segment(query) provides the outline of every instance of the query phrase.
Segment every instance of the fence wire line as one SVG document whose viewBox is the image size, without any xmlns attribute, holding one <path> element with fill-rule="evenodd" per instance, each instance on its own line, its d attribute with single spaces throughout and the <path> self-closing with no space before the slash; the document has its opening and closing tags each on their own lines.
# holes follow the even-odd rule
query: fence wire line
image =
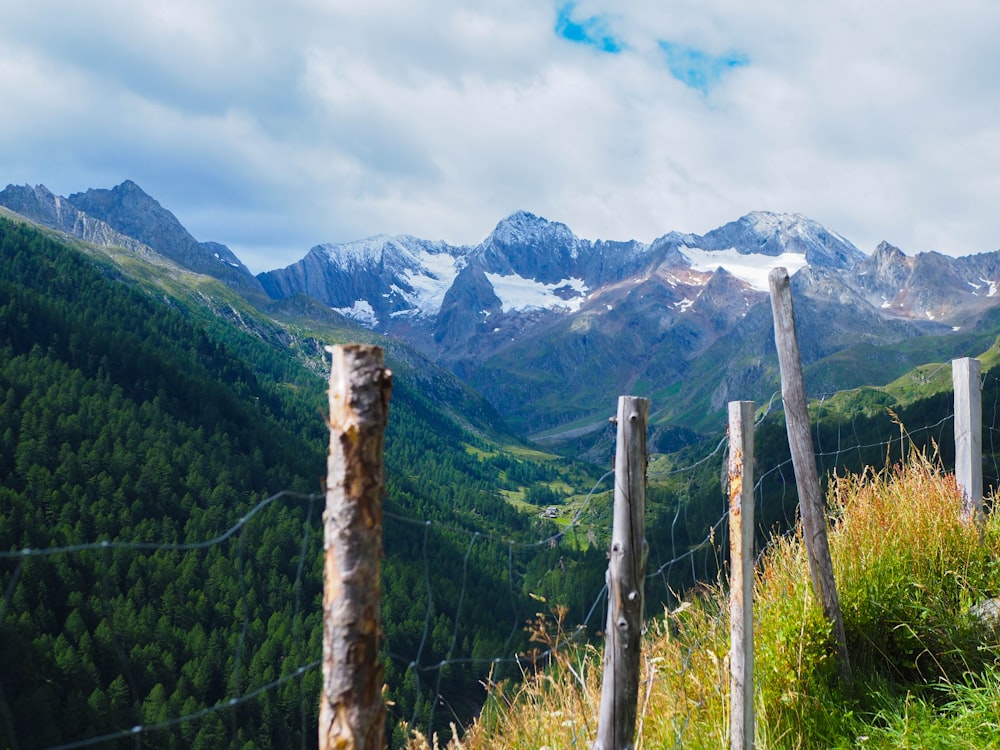
<svg viewBox="0 0 1000 750">
<path fill-rule="evenodd" d="M 179 543 L 109 540 L 51 547 L 28 547 L 11 550 L 0 550 L 0 559 L 17 560 L 16 565 L 6 588 L 0 612 L 0 623 L 4 621 L 26 561 L 31 559 L 88 552 L 102 552 L 104 560 L 104 600 L 111 601 L 108 555 L 114 550 L 154 553 L 160 551 L 196 551 L 216 546 L 240 533 L 255 516 L 281 498 L 309 500 L 294 585 L 295 601 L 292 628 L 299 628 L 303 568 L 310 538 L 310 525 L 315 501 L 324 498 L 322 494 L 283 490 L 261 500 L 224 532 L 210 539 Z M 384 514 L 398 521 L 425 525 L 423 553 L 428 604 L 424 631 L 417 657 L 410 665 L 419 672 L 438 672 L 435 694 L 440 698 L 441 671 L 446 665 L 497 664 L 523 664 L 525 657 L 521 655 L 487 658 L 455 658 L 453 654 L 461 621 L 461 604 L 455 614 L 451 645 L 446 658 L 428 666 L 418 663 L 429 636 L 429 625 L 433 610 L 433 588 L 430 584 L 427 536 L 432 528 L 469 535 L 470 539 L 464 561 L 460 602 L 464 600 L 468 583 L 468 560 L 476 540 L 481 538 L 505 544 L 508 548 L 508 586 L 513 598 L 513 548 L 538 548 L 556 543 L 577 526 L 601 485 L 614 471 L 609 471 L 597 480 L 574 515 L 569 525 L 555 534 L 547 535 L 533 542 L 523 542 L 426 520 L 420 521 L 391 513 Z M 171 728 L 244 703 L 297 677 L 319 665 L 319 660 L 303 665 L 293 672 L 248 692 L 243 692 L 240 678 L 241 658 L 245 646 L 249 616 L 248 610 L 244 615 L 234 659 L 230 696 L 210 707 L 160 722 L 134 725 L 130 728 L 55 746 L 49 750 L 67 750 Z M 247 580 L 244 574 L 245 537 L 241 532 L 238 544 L 239 559 L 236 570 L 242 597 L 247 596 Z M 128 658 L 113 632 L 114 647 L 134 697 L 137 693 Z M 577 637 L 589 623 L 606 595 L 606 585 L 596 596 L 582 624 L 574 631 Z M 536 659 L 549 659 L 556 649 L 549 649 L 535 654 Z M 508 643 L 515 637 L 519 623 L 515 617 Z M 555 648 L 565 646 L 571 639 L 567 639 Z M 305 723 L 304 706 L 301 714 Z"/>
<path fill-rule="evenodd" d="M 441 670 L 448 665 L 523 663 L 524 655 L 519 654 L 486 658 L 454 657 L 454 650 L 459 634 L 461 611 L 468 583 L 468 560 L 476 541 L 481 539 L 504 545 L 507 549 L 508 584 L 510 596 L 514 596 L 513 552 L 515 548 L 529 549 L 557 543 L 580 524 L 600 486 L 613 474 L 612 469 L 597 480 L 566 526 L 535 541 L 525 542 L 424 519 L 417 519 L 390 512 L 384 513 L 387 518 L 407 524 L 424 526 L 423 556 L 428 603 L 423 633 L 416 657 L 408 662 L 415 673 L 437 673 L 434 704 L 443 698 L 440 694 Z M 295 600 L 292 628 L 299 629 L 303 567 L 309 543 L 313 504 L 324 496 L 284 490 L 263 499 L 221 534 L 207 540 L 178 543 L 108 540 L 54 547 L 0 550 L 0 559 L 18 560 L 0 603 L 0 624 L 8 612 L 27 559 L 91 551 L 103 551 L 105 559 L 112 549 L 146 552 L 199 550 L 218 545 L 242 530 L 260 511 L 283 497 L 309 501 L 294 586 Z M 427 665 L 419 663 L 429 635 L 429 626 L 434 606 L 427 551 L 428 535 L 432 528 L 469 536 L 469 543 L 465 553 L 459 602 L 446 658 Z M 243 693 L 240 681 L 240 658 L 245 642 L 249 614 L 245 614 L 234 665 L 231 696 L 211 706 L 186 715 L 55 746 L 49 750 L 67 750 L 171 728 L 244 703 L 303 675 L 321 663 L 315 660 L 262 686 Z M 853 445 L 843 446 L 842 424 L 838 429 L 836 449 L 824 449 L 817 431 L 816 459 L 838 458 L 849 452 L 888 447 L 908 436 L 940 430 L 954 417 L 947 415 L 933 424 L 907 431 L 902 430 L 899 438 L 860 444 L 855 417 L 850 420 L 855 440 Z M 646 576 L 647 580 L 665 575 L 665 570 L 689 560 L 695 573 L 693 558 L 701 550 L 715 550 L 714 540 L 728 517 L 728 506 L 724 502 L 722 515 L 710 525 L 704 537 L 683 552 L 659 563 L 657 568 Z M 582 623 L 560 644 L 535 654 L 535 659 L 549 659 L 560 647 L 577 641 L 606 598 L 607 584 L 597 593 Z M 690 464 L 655 475 L 665 477 L 693 471 L 716 457 L 729 442 L 724 434 L 710 453 Z M 789 483 L 784 474 L 790 463 L 790 459 L 772 467 L 755 480 L 754 494 L 759 496 L 765 479 L 777 473 L 783 488 Z M 246 597 L 247 587 L 242 557 L 246 555 L 241 534 L 239 545 L 240 562 L 237 568 L 242 594 Z M 985 430 L 993 447 L 1000 408 L 1000 403 L 994 402 L 992 423 Z M 756 429 L 766 420 L 777 397 L 776 392 L 754 424 Z M 127 658 L 116 641 L 125 672 L 129 671 Z M 508 645 L 517 633 L 518 624 L 516 611 Z M 672 521 L 675 526 L 685 508 L 679 505 Z M 389 653 L 390 658 L 406 662 L 402 655 Z M 304 704 L 301 712 L 303 728 L 307 720 Z M 785 518 L 791 534 L 795 525 Z M 766 554 L 766 545 L 758 555 Z"/>
<path fill-rule="evenodd" d="M 187 715 L 150 724 L 138 724 L 130 728 L 108 733 L 98 736 L 49 747 L 45 750 L 71 750 L 120 739 L 133 738 L 147 732 L 160 731 L 193 721 L 218 712 L 236 707 L 303 675 L 307 672 L 320 666 L 322 660 L 318 659 L 298 668 L 293 672 L 242 695 L 229 698 L 208 707 Z"/>
<path fill-rule="evenodd" d="M 286 490 L 282 490 L 260 501 L 247 513 L 220 535 L 207 540 L 183 543 L 163 543 L 103 540 L 95 542 L 47 548 L 24 548 L 16 550 L 0 550 L 0 559 L 36 557 L 96 550 L 115 549 L 156 552 L 161 551 L 190 551 L 208 548 L 225 541 L 239 531 L 259 512 L 283 496 L 313 501 L 323 498 L 322 494 L 308 494 Z"/>
<path fill-rule="evenodd" d="M 702 540 L 692 545 L 683 553 L 661 563 L 657 569 L 647 574 L 647 578 L 652 578 L 663 574 L 665 570 L 687 559 L 692 560 L 695 554 L 704 548 L 718 552 L 713 543 L 715 535 L 719 533 L 728 518 L 728 508 L 724 503 L 724 508 L 720 517 L 710 527 Z M 816 452 L 817 458 L 839 456 L 851 451 L 891 446 L 898 439 L 892 438 L 882 441 L 864 444 L 858 440 L 856 444 L 844 447 L 842 434 L 838 433 L 837 449 Z M 755 481 L 754 493 L 759 497 L 766 479 L 773 474 L 779 474 L 783 489 L 788 483 L 783 471 L 791 465 L 791 458 L 771 468 Z M 724 436 L 710 454 L 690 465 L 656 475 L 667 476 L 690 471 L 706 463 L 716 456 L 727 442 Z M 905 433 L 911 436 L 920 432 L 928 432 L 939 428 L 953 417 L 948 416 L 931 425 Z M 772 396 L 764 412 L 755 422 L 755 427 L 759 427 L 769 415 L 776 396 Z M 587 622 L 606 591 L 606 587 L 599 595 L 587 618 Z M 795 533 L 795 527 L 791 519 L 785 518 L 790 533 Z M 444 666 L 446 661 L 432 666 L 428 669 L 438 669 Z M 674 525 L 680 517 L 680 509 L 674 516 Z M 852 419 L 852 428 L 857 438 L 857 427 Z M 574 522 L 580 518 L 579 513 L 574 516 Z M 696 574 L 692 562 L 692 573 Z M 817 438 L 817 442 L 822 448 L 822 444 Z M 766 548 L 759 554 L 764 555 Z M 452 663 L 459 663 L 459 659 Z"/>
<path fill-rule="evenodd" d="M 101 542 L 44 549 L 31 549 L 12 551 L 2 557 L 17 559 L 17 565 L 8 586 L 0 616 L 2 622 L 24 563 L 27 559 L 58 554 L 72 554 L 84 551 L 101 551 L 104 571 L 102 579 L 103 597 L 106 607 L 110 599 L 110 553 L 115 549 L 146 552 L 167 551 L 193 551 L 212 547 L 243 531 L 252 518 L 270 504 L 283 497 L 310 500 L 306 520 L 303 524 L 302 552 L 292 589 L 295 597 L 292 628 L 297 628 L 301 601 L 303 566 L 311 531 L 312 506 L 322 495 L 308 494 L 285 490 L 263 499 L 222 534 L 207 540 L 181 544 L 171 543 L 159 544 L 144 542 Z M 249 622 L 249 609 L 245 609 L 244 620 L 235 654 L 230 696 L 208 707 L 174 718 L 151 723 L 140 723 L 124 729 L 49 747 L 47 750 L 69 750 L 127 738 L 137 738 L 144 733 L 164 730 L 201 719 L 206 716 L 239 706 L 302 676 L 320 665 L 321 660 L 317 659 L 248 692 L 241 691 L 240 670 Z M 117 637 L 110 611 L 106 610 L 104 616 L 111 625 L 112 644 L 129 686 L 134 701 L 139 699 L 129 660 Z M 241 533 L 238 545 L 238 563 L 237 574 L 240 580 L 241 600 L 247 600 L 247 591 L 244 564 L 246 559 L 245 534 Z M 303 694 L 300 698 L 301 725 L 305 728 L 306 714 Z M 5 708 L 7 698 L 0 696 Z"/>
<path fill-rule="evenodd" d="M 189 551 L 207 548 L 223 542 L 238 532 L 257 514 L 271 504 L 284 497 L 313 501 L 325 498 L 323 493 L 305 493 L 283 490 L 259 501 L 255 506 L 220 535 L 206 540 L 180 543 L 167 543 L 108 540 L 44 548 L 25 548 L 10 550 L 0 550 L 0 559 L 37 557 L 107 549 L 118 549 L 138 551 Z M 384 516 L 403 523 L 436 528 L 515 547 L 528 548 L 544 546 L 560 540 L 578 524 L 601 484 L 615 473 L 613 469 L 608 471 L 595 482 L 571 520 L 564 529 L 531 542 L 521 542 L 508 537 L 495 536 L 484 532 L 438 522 L 431 519 L 419 519 L 384 510 Z M 688 465 L 658 473 L 655 477 L 666 477 L 689 472 L 707 463 L 728 445 L 728 436 L 723 435 L 709 454 Z M 892 446 L 897 437 L 882 441 L 855 445 L 831 451 L 815 450 L 816 458 L 839 456 L 850 451 Z M 947 415 L 932 425 L 905 431 L 909 435 L 931 431 L 954 419 L 952 415 Z M 764 422 L 770 410 L 770 402 L 768 410 L 755 421 L 755 429 Z M 991 435 L 1000 431 L 996 426 L 997 415 L 995 410 L 993 425 L 988 428 Z M 768 474 L 791 462 L 787 460 L 771 469 Z"/>
</svg>

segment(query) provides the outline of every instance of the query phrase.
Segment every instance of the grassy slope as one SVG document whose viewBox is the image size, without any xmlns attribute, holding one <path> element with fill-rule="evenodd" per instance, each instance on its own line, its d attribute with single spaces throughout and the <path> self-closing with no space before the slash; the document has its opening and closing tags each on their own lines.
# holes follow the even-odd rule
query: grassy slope
<svg viewBox="0 0 1000 750">
<path fill-rule="evenodd" d="M 855 676 L 853 689 L 844 689 L 836 679 L 829 631 L 812 596 L 800 537 L 776 539 L 759 564 L 755 599 L 757 748 L 907 747 L 976 748 L 996 746 L 1000 680 L 996 640 L 969 612 L 971 606 L 1000 592 L 1000 517 L 989 516 L 982 536 L 958 520 L 959 498 L 953 481 L 917 454 L 895 472 L 841 479 L 831 488 L 830 499 L 836 519 L 830 539 Z M 728 685 L 728 617 L 724 590 L 716 586 L 650 622 L 643 652 L 638 747 L 720 747 L 727 743 Z M 554 666 L 521 688 L 497 685 L 492 702 L 462 742 L 465 749 L 587 746 L 593 739 L 599 698 L 600 658 L 595 649 L 563 650 Z M 556 622 L 550 618 L 535 630 L 542 641 L 558 637 Z M 419 737 L 411 747 L 427 747 Z"/>
</svg>

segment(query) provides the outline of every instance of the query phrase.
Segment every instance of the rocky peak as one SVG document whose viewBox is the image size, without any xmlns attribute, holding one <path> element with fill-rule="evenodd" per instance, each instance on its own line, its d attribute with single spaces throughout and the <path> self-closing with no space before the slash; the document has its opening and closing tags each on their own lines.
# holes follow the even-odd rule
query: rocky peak
<svg viewBox="0 0 1000 750">
<path fill-rule="evenodd" d="M 729 328 L 746 315 L 750 307 L 766 298 L 766 294 L 754 289 L 748 284 L 723 268 L 719 268 L 711 276 L 692 306 L 692 310 L 699 313 L 704 311 L 708 314 L 713 334 L 717 334 Z"/>
<path fill-rule="evenodd" d="M 885 287 L 897 290 L 904 284 L 912 271 L 913 263 L 900 249 L 883 240 L 878 246 L 872 255 L 864 259 L 859 265 L 857 269 L 860 282 L 863 287 L 872 289 Z"/>
<path fill-rule="evenodd" d="M 501 221 L 487 239 L 474 250 L 474 258 L 485 271 L 507 275 L 516 275 L 546 283 L 551 283 L 573 276 L 576 271 L 576 261 L 582 244 L 564 223 L 552 222 L 525 211 L 520 211 Z"/>
<path fill-rule="evenodd" d="M 141 254 L 152 253 L 151 248 L 135 238 L 119 232 L 106 223 L 80 210 L 66 199 L 54 194 L 44 185 L 39 184 L 33 187 L 29 185 L 19 186 L 9 185 L 0 194 L 0 204 L 11 210 L 40 225 L 63 232 L 69 235 L 97 245 L 120 247 Z"/>
<path fill-rule="evenodd" d="M 27 184 L 19 185 L 8 184 L 6 188 L 0 193 L 0 205 L 47 226 L 54 226 L 62 222 L 61 216 L 63 205 L 62 200 L 49 191 L 45 186 L 40 184 L 33 187 Z"/>
<path fill-rule="evenodd" d="M 870 257 L 865 259 L 861 266 L 864 269 L 883 269 L 901 265 L 909 265 L 907 262 L 907 256 L 897 247 L 883 240 L 877 247 Z"/>
<path fill-rule="evenodd" d="M 846 239 L 826 229 L 821 224 L 796 213 L 777 213 L 758 211 L 753 212 L 708 233 L 700 238 L 702 247 L 707 250 L 735 249 L 742 254 L 758 254 L 777 256 L 787 253 L 803 254 L 810 264 L 839 268 L 850 268 L 863 260 L 865 255 Z"/>
<path fill-rule="evenodd" d="M 263 293 L 260 283 L 231 252 L 221 253 L 215 244 L 207 248 L 197 241 L 181 224 L 174 215 L 129 179 L 111 189 L 90 189 L 83 193 L 72 194 L 68 199 L 76 208 L 104 222 L 122 234 L 138 239 L 162 255 L 190 270 L 212 276 L 235 288 Z"/>
<path fill-rule="evenodd" d="M 484 244 L 496 243 L 505 246 L 509 246 L 517 244 L 536 244 L 540 242 L 566 244 L 572 243 L 577 239 L 570 229 L 564 224 L 557 222 L 552 222 L 526 211 L 522 210 L 514 213 L 499 222 Z"/>
<path fill-rule="evenodd" d="M 134 182 L 127 180 L 112 189 L 90 189 L 85 192 L 70 195 L 68 200 L 79 209 L 107 223 L 123 233 L 141 240 L 162 254 L 188 266 L 202 255 L 200 245 L 180 223 L 173 214 L 162 207 L 159 202 L 148 195 Z"/>
<path fill-rule="evenodd" d="M 379 270 L 398 273 L 408 270 L 419 270 L 422 266 L 422 260 L 434 256 L 442 256 L 446 258 L 459 258 L 466 252 L 465 248 L 451 246 L 441 242 L 432 242 L 405 235 L 395 237 L 382 234 L 362 240 L 335 244 L 323 244 L 313 248 L 309 253 L 320 256 L 326 261 L 340 268 L 361 271 Z"/>
</svg>

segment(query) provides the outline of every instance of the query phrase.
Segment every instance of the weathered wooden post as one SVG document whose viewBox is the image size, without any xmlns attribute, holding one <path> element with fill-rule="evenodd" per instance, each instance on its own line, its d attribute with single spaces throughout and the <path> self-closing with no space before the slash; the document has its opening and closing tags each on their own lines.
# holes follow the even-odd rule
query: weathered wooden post
<svg viewBox="0 0 1000 750">
<path fill-rule="evenodd" d="M 729 452 L 728 469 L 729 491 L 730 570 L 730 724 L 731 750 L 752 750 L 754 746 L 755 719 L 754 714 L 753 596 L 754 578 L 754 477 L 753 472 L 754 450 L 754 401 L 729 402 Z"/>
<path fill-rule="evenodd" d="M 776 267 L 768 274 L 776 345 L 779 360 L 782 396 L 788 437 L 797 487 L 804 539 L 807 551 L 812 585 L 826 617 L 832 625 L 839 652 L 838 667 L 843 682 L 849 686 L 852 681 L 846 638 L 830 553 L 824 508 L 815 462 L 798 344 L 796 335 L 789 276 L 785 267 Z"/>
<path fill-rule="evenodd" d="M 982 409 L 981 366 L 979 360 L 970 357 L 952 360 L 954 394 L 955 462 L 956 481 L 963 495 L 962 519 L 967 521 L 972 520 L 981 525 L 983 521 L 982 433 Z"/>
<path fill-rule="evenodd" d="M 612 540 L 607 574 L 608 594 L 608 609 L 600 707 L 596 739 L 591 750 L 627 750 L 634 746 L 640 676 L 641 633 L 644 613 L 644 585 L 648 548 L 645 536 L 645 492 L 647 459 L 646 436 L 650 401 L 644 398 L 621 396 L 618 403 Z"/>
<path fill-rule="evenodd" d="M 383 367 L 383 351 L 376 346 L 351 345 L 328 347 L 333 356 L 329 388 L 330 430 L 326 508 L 324 513 L 323 682 L 319 720 L 319 750 L 384 750 L 386 707 L 382 693 L 384 669 L 379 660 L 379 641 L 381 634 L 380 599 L 380 566 L 383 520 L 382 503 L 384 434 L 392 385 L 391 372 Z"/>
</svg>

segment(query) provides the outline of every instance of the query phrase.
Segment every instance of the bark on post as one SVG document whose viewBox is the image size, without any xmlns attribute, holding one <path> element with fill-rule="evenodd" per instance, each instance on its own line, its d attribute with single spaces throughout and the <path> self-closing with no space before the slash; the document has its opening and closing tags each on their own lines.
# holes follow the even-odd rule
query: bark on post
<svg viewBox="0 0 1000 750">
<path fill-rule="evenodd" d="M 633 747 L 637 712 L 641 638 L 644 610 L 644 584 L 648 548 L 645 538 L 645 492 L 647 457 L 646 440 L 649 399 L 621 396 L 618 403 L 613 523 L 609 568 L 607 573 L 608 607 L 601 699 L 596 739 L 591 750 L 625 750 Z"/>
<path fill-rule="evenodd" d="M 379 660 L 379 642 L 381 635 L 379 563 L 382 555 L 382 506 L 384 434 L 392 385 L 391 372 L 383 367 L 383 350 L 374 346 L 351 345 L 328 347 L 333 356 L 329 388 L 330 430 L 326 508 L 324 513 L 323 690 L 320 702 L 319 750 L 382 750 L 384 746 L 386 707 L 382 693 L 384 669 Z"/>
<path fill-rule="evenodd" d="M 982 432 L 982 419 L 981 366 L 979 360 L 970 358 L 952 360 L 954 396 L 955 434 L 955 472 L 957 484 L 963 495 L 962 518 L 966 521 L 973 520 L 981 526 L 983 522 Z"/>
<path fill-rule="evenodd" d="M 730 724 L 731 750 L 752 750 L 754 746 L 754 663 L 753 642 L 754 528 L 753 466 L 754 456 L 754 401 L 729 402 L 729 458 L 728 463 L 730 551 L 730 690 Z"/>
<path fill-rule="evenodd" d="M 852 679 L 842 615 L 839 603 L 829 546 L 824 505 L 816 469 L 798 344 L 796 335 L 789 276 L 785 268 L 777 267 L 768 274 L 774 324 L 774 331 L 781 376 L 781 386 L 787 430 L 799 500 L 803 532 L 808 558 L 812 586 L 827 619 L 831 622 L 838 649 L 838 667 L 843 682 L 850 686 Z"/>
</svg>

